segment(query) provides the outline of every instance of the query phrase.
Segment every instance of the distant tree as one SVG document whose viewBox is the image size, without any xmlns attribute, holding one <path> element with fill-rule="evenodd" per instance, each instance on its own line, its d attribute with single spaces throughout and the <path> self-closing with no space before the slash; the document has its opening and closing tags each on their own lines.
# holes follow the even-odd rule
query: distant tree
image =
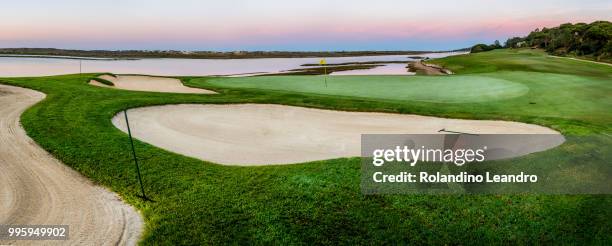
<svg viewBox="0 0 612 246">
<path fill-rule="evenodd" d="M 494 44 L 492 45 L 480 44 L 476 44 L 470 49 L 470 53 L 477 53 L 487 51 L 489 51 L 497 48 L 498 47 Z M 501 44 L 499 47 L 501 48 Z"/>
<path fill-rule="evenodd" d="M 508 39 L 505 43 L 504 48 L 518 48 L 520 47 L 519 44 L 520 43 L 524 41 L 524 38 L 519 37 L 515 37 Z"/>
<path fill-rule="evenodd" d="M 582 23 L 573 24 L 569 23 L 564 23 L 557 27 L 536 29 L 523 38 L 515 37 L 508 39 L 504 46 L 508 48 L 515 48 L 527 45 L 544 49 L 551 54 L 564 55 L 568 54 L 581 56 L 585 55 L 594 57 L 596 59 L 611 59 L 610 43 L 612 39 L 612 23 L 608 21 L 596 21 L 590 24 Z"/>
<path fill-rule="evenodd" d="M 470 53 L 477 53 L 481 52 L 486 51 L 485 48 L 486 45 L 484 44 L 479 44 L 472 46 L 472 48 L 470 49 Z"/>
<path fill-rule="evenodd" d="M 494 42 L 494 46 L 496 49 L 501 48 L 502 48 L 502 47 L 499 40 L 495 40 Z"/>
<path fill-rule="evenodd" d="M 607 43 L 601 51 L 601 53 L 597 58 L 597 60 L 604 58 L 612 57 L 612 41 L 608 41 Z"/>
</svg>

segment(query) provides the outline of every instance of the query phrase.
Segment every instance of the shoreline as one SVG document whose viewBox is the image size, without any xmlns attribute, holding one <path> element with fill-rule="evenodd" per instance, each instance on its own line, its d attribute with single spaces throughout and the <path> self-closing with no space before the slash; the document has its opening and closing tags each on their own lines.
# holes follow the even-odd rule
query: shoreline
<svg viewBox="0 0 612 246">
<path fill-rule="evenodd" d="M 111 58 L 95 57 L 91 57 L 69 56 L 47 55 L 30 55 L 8 54 L 0 54 L 0 58 L 4 57 L 9 58 L 35 58 L 56 59 L 62 59 L 83 60 L 104 61 L 128 60 L 139 60 L 141 59 L 135 58 Z"/>
<path fill-rule="evenodd" d="M 407 50 L 385 51 L 197 51 L 155 50 L 151 51 L 145 50 L 75 50 L 44 48 L 0 48 L 0 57 L 5 56 L 39 56 L 62 57 L 98 58 L 119 59 L 135 59 L 158 58 L 173 58 L 196 59 L 244 59 L 267 58 L 307 58 L 340 57 L 379 56 L 396 55 L 401 55 L 414 56 L 431 53 L 441 53 L 458 52 L 463 50 L 435 51 L 411 51 Z"/>
<path fill-rule="evenodd" d="M 424 63 L 422 59 L 418 61 L 414 61 L 408 63 L 407 67 L 410 72 L 414 72 L 418 75 L 449 75 L 453 74 L 453 72 L 437 65 L 432 64 Z"/>
</svg>

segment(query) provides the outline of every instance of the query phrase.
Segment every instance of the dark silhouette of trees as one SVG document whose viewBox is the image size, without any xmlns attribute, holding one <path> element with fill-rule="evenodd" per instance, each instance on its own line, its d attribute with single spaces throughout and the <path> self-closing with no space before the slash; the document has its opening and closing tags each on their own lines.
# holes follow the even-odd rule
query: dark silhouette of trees
<svg viewBox="0 0 612 246">
<path fill-rule="evenodd" d="M 541 48 L 552 54 L 563 55 L 590 56 L 597 60 L 610 60 L 612 57 L 612 23 L 608 21 L 596 21 L 590 24 L 582 23 L 573 24 L 569 23 L 563 24 L 557 27 L 537 29 L 533 31 L 526 37 L 514 37 L 507 40 L 504 47 L 510 48 L 527 47 Z"/>
</svg>

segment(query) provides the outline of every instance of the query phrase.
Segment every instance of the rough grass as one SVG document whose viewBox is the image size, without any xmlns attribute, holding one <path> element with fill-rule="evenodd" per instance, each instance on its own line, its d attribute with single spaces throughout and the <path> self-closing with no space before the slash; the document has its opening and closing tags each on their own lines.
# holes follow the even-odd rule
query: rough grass
<svg viewBox="0 0 612 246">
<path fill-rule="evenodd" d="M 109 72 L 105 73 L 101 73 L 97 76 L 99 76 L 107 75 L 115 78 L 117 77 L 117 75 L 113 73 L 107 73 Z"/>
<path fill-rule="evenodd" d="M 109 86 L 114 86 L 114 83 L 108 80 L 98 77 L 93 77 L 89 79 L 92 80 L 93 80 Z"/>
<path fill-rule="evenodd" d="M 368 98 L 254 89 L 221 88 L 196 78 L 183 78 L 187 85 L 218 89 L 223 94 L 212 96 L 110 90 L 89 85 L 77 75 L 30 78 L 4 78 L 1 82 L 42 91 L 48 95 L 44 101 L 27 110 L 22 117 L 22 123 L 28 134 L 53 155 L 99 184 L 109 187 L 144 213 L 146 230 L 142 243 L 171 245 L 188 244 L 373 244 L 608 244 L 610 239 L 612 197 L 599 195 L 475 195 L 445 196 L 423 195 L 362 195 L 360 191 L 360 159 L 346 158 L 296 165 L 261 167 L 236 167 L 222 166 L 171 153 L 138 141 L 134 142 L 140 159 L 145 188 L 154 202 L 144 202 L 137 197 L 139 193 L 127 135 L 114 127 L 110 121 L 113 115 L 127 108 L 173 103 L 272 103 L 347 110 L 399 112 L 462 118 L 508 119 L 547 125 L 568 134 L 590 134 L 610 132 L 612 120 L 609 113 L 611 87 L 605 73 L 586 76 L 579 71 L 604 70 L 580 63 L 585 67 L 576 67 L 576 75 L 566 71 L 559 73 L 539 67 L 520 70 L 559 78 L 542 81 L 536 78 L 526 81 L 521 74 L 502 72 L 496 77 L 524 85 L 530 89 L 527 94 L 509 99 L 477 103 L 435 103 L 420 101 L 382 100 Z M 610 139 L 602 143 L 584 144 L 569 142 L 556 149 L 532 156 L 527 160 L 547 168 L 577 164 L 586 171 L 594 164 L 609 161 L 593 158 L 598 153 L 609 152 Z M 464 72 L 478 70 L 479 62 L 464 63 Z M 502 52 L 495 61 L 504 61 Z M 460 66 L 445 59 L 447 65 Z M 482 56 L 471 56 L 477 61 Z M 498 69 L 504 66 L 493 63 Z M 546 67 L 560 66 L 552 63 Z"/>
<path fill-rule="evenodd" d="M 434 63 L 445 67 L 458 74 L 479 73 L 496 72 L 501 70 L 506 71 L 526 71 L 575 75 L 608 79 L 612 78 L 611 70 L 610 66 L 601 64 L 593 64 L 591 65 L 587 62 L 568 59 L 562 59 L 551 57 L 542 50 L 524 49 L 499 49 L 491 51 L 464 55 L 453 56 L 440 59 L 428 60 L 428 63 Z"/>
</svg>

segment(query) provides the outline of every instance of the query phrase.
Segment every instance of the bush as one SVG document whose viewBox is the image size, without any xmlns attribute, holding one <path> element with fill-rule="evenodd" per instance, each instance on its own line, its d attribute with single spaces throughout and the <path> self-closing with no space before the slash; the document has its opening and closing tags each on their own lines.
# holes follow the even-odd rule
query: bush
<svg viewBox="0 0 612 246">
<path fill-rule="evenodd" d="M 475 53 L 489 51 L 497 48 L 497 46 L 495 45 L 477 44 L 470 49 L 470 53 Z M 501 46 L 500 47 L 501 49 Z"/>
</svg>

